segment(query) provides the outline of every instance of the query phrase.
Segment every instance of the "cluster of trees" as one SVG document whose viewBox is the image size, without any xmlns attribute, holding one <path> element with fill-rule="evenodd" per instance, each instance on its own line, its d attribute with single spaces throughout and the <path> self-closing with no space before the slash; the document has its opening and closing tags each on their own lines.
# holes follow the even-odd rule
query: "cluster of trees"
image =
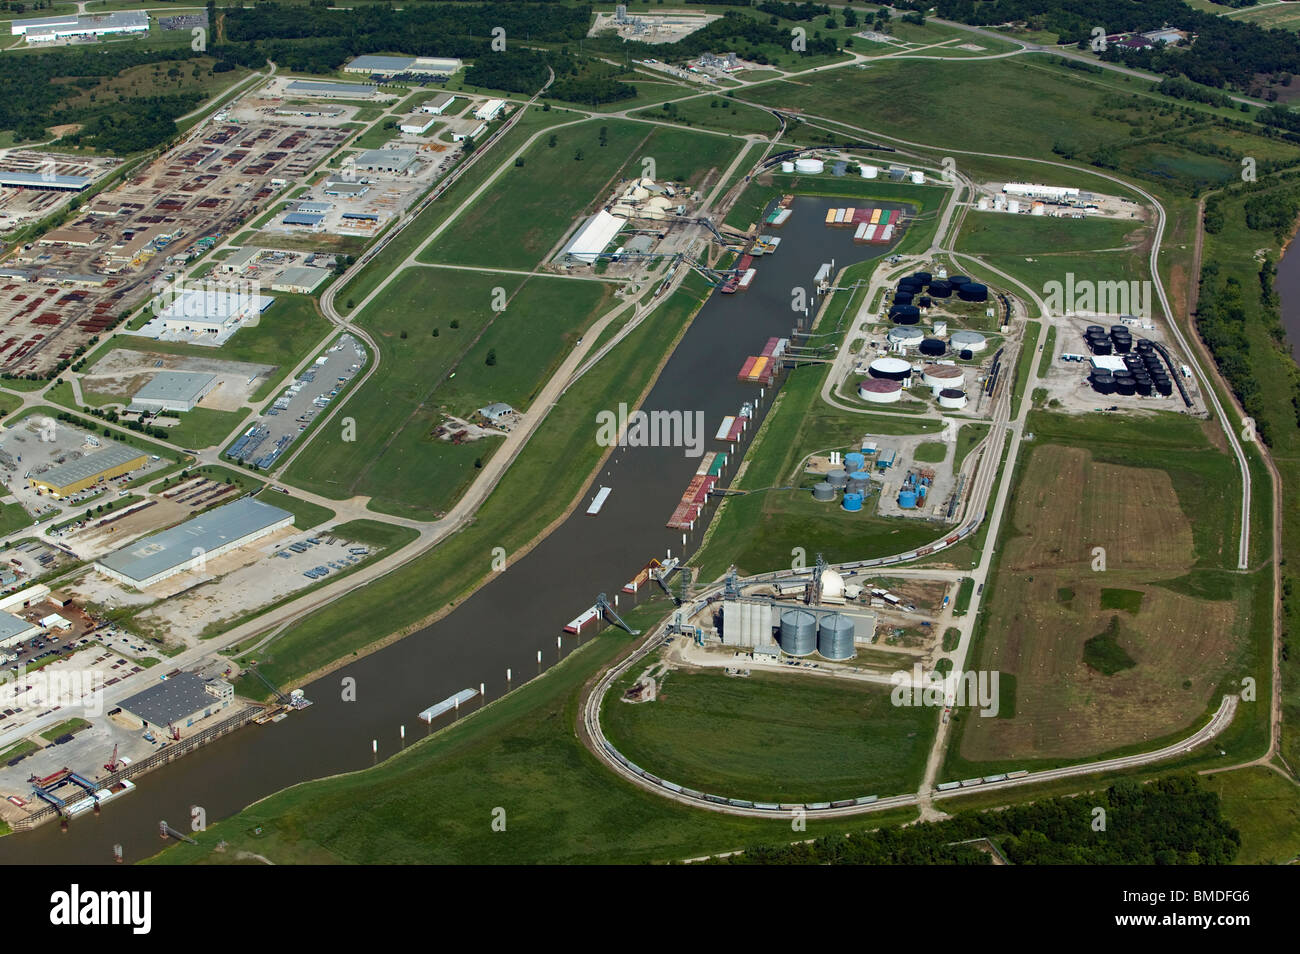
<svg viewBox="0 0 1300 954">
<path fill-rule="evenodd" d="M 1054 0 L 901 0 L 895 6 L 919 11 L 932 7 L 938 16 L 973 25 L 986 26 L 1009 22 L 1024 23 L 1031 29 L 1058 33 L 1061 43 L 1075 43 L 1085 49 L 1092 41 L 1094 28 L 1100 26 L 1107 35 L 1149 31 L 1170 24 L 1197 36 L 1194 44 L 1138 50 L 1110 45 L 1102 57 L 1169 75 L 1178 75 L 1214 87 L 1252 88 L 1257 76 L 1300 72 L 1300 37 L 1288 30 L 1264 28 L 1256 24 L 1194 9 L 1178 0 Z"/>
<path fill-rule="evenodd" d="M 1271 444 L 1271 424 L 1264 405 L 1257 374 L 1252 366 L 1247 328 L 1246 291 L 1236 276 L 1222 274 L 1218 263 L 1208 262 L 1203 266 L 1200 278 L 1200 288 L 1195 319 L 1199 334 L 1210 349 L 1217 365 L 1247 414 L 1255 418 L 1257 435 L 1266 443 Z"/>
<path fill-rule="evenodd" d="M 1231 863 L 1240 849 L 1240 834 L 1222 818 L 1218 794 L 1203 790 L 1195 776 L 1178 774 L 1143 785 L 1127 779 L 1086 798 L 1053 798 L 990 812 L 965 811 L 943 821 L 855 834 L 851 837 L 829 836 L 807 844 L 758 846 L 714 863 L 739 865 L 768 864 L 989 864 L 990 857 L 970 840 L 992 838 L 1014 864 L 1162 865 Z M 1096 808 L 1105 809 L 1105 830 L 1095 829 Z"/>
<path fill-rule="evenodd" d="M 831 13 L 830 7 L 824 4 L 781 2 L 781 0 L 768 0 L 757 5 L 757 9 L 761 12 L 780 17 L 788 20 L 803 21 L 810 21 L 820 15 L 825 16 Z"/>
<path fill-rule="evenodd" d="M 1229 108 L 1234 108 L 1238 106 L 1229 95 L 1212 91 L 1188 81 L 1177 77 L 1166 77 L 1157 85 L 1156 90 L 1163 95 L 1179 99 L 1205 103 L 1212 105 Z M 1250 108 L 1247 104 L 1242 103 L 1241 107 L 1246 110 Z"/>
</svg>

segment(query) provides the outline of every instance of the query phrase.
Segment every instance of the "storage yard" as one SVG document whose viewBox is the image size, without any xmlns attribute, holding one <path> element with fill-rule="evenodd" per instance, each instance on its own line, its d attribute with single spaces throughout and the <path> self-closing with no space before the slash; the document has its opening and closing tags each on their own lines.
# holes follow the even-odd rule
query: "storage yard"
<svg viewBox="0 0 1300 954">
<path fill-rule="evenodd" d="M 77 195 L 101 180 L 121 164 L 121 160 L 108 157 L 84 157 L 15 148 L 0 151 L 0 232 L 8 231 L 46 216 L 67 205 Z"/>
<path fill-rule="evenodd" d="M 117 187 L 99 195 L 67 225 L 11 257 L 0 290 L 0 319 L 7 329 L 0 343 L 0 368 L 17 373 L 43 373 L 142 303 L 165 270 L 188 260 L 264 206 L 285 183 L 299 179 L 343 142 L 349 131 L 318 126 L 293 126 L 265 117 L 246 124 L 217 123 L 203 126 L 198 136 L 179 145 Z"/>
<path fill-rule="evenodd" d="M 111 404 L 124 406 L 157 375 L 165 371 L 213 374 L 217 381 L 196 406 L 226 411 L 235 410 L 247 403 L 273 370 L 274 366 L 222 360 L 218 358 L 201 358 L 166 354 L 115 347 L 84 373 L 81 386 L 83 394 L 107 400 L 103 407 Z"/>
</svg>

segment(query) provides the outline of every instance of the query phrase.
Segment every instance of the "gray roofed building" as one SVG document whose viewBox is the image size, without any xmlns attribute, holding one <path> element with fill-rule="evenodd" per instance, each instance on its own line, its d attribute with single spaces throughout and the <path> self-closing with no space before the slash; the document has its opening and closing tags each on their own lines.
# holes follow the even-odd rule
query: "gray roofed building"
<svg viewBox="0 0 1300 954">
<path fill-rule="evenodd" d="M 378 87 L 373 84 L 363 84 L 294 80 L 287 84 L 286 91 L 290 94 L 297 94 L 320 97 L 359 98 L 369 99 L 376 95 Z"/>
<path fill-rule="evenodd" d="M 491 422 L 495 422 L 506 416 L 515 413 L 514 409 L 510 405 L 498 402 L 489 405 L 479 409 L 478 413 Z"/>
<path fill-rule="evenodd" d="M 64 175 L 48 175 L 39 173 L 5 170 L 0 170 L 0 186 L 19 188 L 31 188 L 79 191 L 86 188 L 92 181 L 89 177 Z"/>
<path fill-rule="evenodd" d="M 403 173 L 415 162 L 417 154 L 414 150 L 406 149 L 371 149 L 363 152 L 351 159 L 356 168 L 394 173 Z"/>
<path fill-rule="evenodd" d="M 273 291 L 305 294 L 309 294 L 329 276 L 329 269 L 306 266 L 291 266 L 283 271 L 281 275 L 273 281 L 271 287 Z"/>
<path fill-rule="evenodd" d="M 250 497 L 216 508 L 169 529 L 143 538 L 95 561 L 96 570 L 127 585 L 142 589 L 187 570 L 204 567 L 206 560 L 252 542 L 293 523 L 294 514 Z"/>
<path fill-rule="evenodd" d="M 219 383 L 216 374 L 202 372 L 162 371 L 155 374 L 152 379 L 135 394 L 128 410 L 137 411 L 190 411 Z"/>
<path fill-rule="evenodd" d="M 228 707 L 233 700 L 233 686 L 219 679 L 203 677 L 193 672 L 180 672 L 128 698 L 121 703 L 121 709 L 147 726 L 163 728 L 169 726 L 186 727 L 203 718 Z"/>
<path fill-rule="evenodd" d="M 74 493 L 92 484 L 102 476 L 116 476 L 127 471 L 143 464 L 146 456 L 141 450 L 122 444 L 113 443 L 76 460 L 57 466 L 39 474 L 33 474 L 29 479 L 32 485 L 45 488 L 59 496 Z"/>
<path fill-rule="evenodd" d="M 15 645 L 43 631 L 38 624 L 32 623 L 7 612 L 0 612 L 0 648 Z"/>
</svg>

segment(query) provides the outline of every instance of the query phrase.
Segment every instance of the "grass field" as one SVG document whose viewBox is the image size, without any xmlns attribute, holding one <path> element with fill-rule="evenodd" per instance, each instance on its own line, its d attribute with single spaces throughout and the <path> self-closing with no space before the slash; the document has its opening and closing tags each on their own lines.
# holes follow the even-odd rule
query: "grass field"
<svg viewBox="0 0 1300 954">
<path fill-rule="evenodd" d="M 1199 566 L 1216 567 L 1224 562 L 1232 530 L 1235 487 L 1232 461 L 1210 447 L 1196 422 L 1172 416 L 1100 426 L 1091 419 L 1034 413 L 1030 427 L 1037 435 L 1020 473 L 996 579 L 987 606 L 976 666 L 1015 676 L 1015 715 L 1011 718 L 960 720 L 960 771 L 977 765 L 1092 756 L 1186 731 L 1217 698 L 1248 656 L 1253 587 L 1250 578 L 1235 578 L 1217 600 L 1190 595 L 1186 584 L 1162 585 L 1165 580 L 1178 580 Z"/>
<path fill-rule="evenodd" d="M 20 504 L 15 503 L 0 504 L 0 536 L 4 536 L 33 524 L 34 520 Z"/>
<path fill-rule="evenodd" d="M 403 271 L 382 297 L 367 308 L 358 320 L 378 339 L 383 358 L 378 369 L 349 402 L 348 412 L 357 422 L 356 441 L 344 441 L 342 431 L 322 431 L 291 464 L 285 477 L 302 487 L 336 499 L 360 493 L 371 496 L 377 511 L 427 518 L 451 505 L 475 474 L 475 460 L 486 460 L 500 442 L 492 438 L 455 445 L 431 436 L 448 412 L 468 418 L 479 407 L 500 401 L 524 411 L 581 332 L 611 303 L 611 286 L 543 276 L 521 280 L 519 276 L 415 267 Z M 508 298 L 505 312 L 493 311 L 494 289 L 500 287 Z"/>
<path fill-rule="evenodd" d="M 406 566 L 352 592 L 285 630 L 262 656 L 259 666 L 275 684 L 286 684 L 423 619 L 462 598 L 480 583 L 488 567 L 479 557 L 498 545 L 510 550 L 524 545 L 560 514 L 578 494 L 603 452 L 592 439 L 590 424 L 597 410 L 637 399 L 656 367 L 703 299 L 708 287 L 694 276 L 663 305 L 653 321 L 644 323 L 565 394 L 478 512 L 472 524 Z M 260 698 L 266 692 L 262 684 L 241 679 L 238 690 Z M 385 605 L 384 622 L 376 628 L 374 606 Z"/>
<path fill-rule="evenodd" d="M 530 269 L 539 264 L 578 218 L 602 205 L 620 179 L 645 175 L 646 159 L 654 161 L 654 177 L 661 181 L 686 181 L 698 186 L 711 172 L 714 183 L 739 150 L 740 142 L 726 137 L 618 120 L 596 121 L 556 130 L 553 147 L 545 137 L 526 152 L 524 166 L 510 168 L 501 182 L 460 217 L 455 228 L 448 230 L 420 256 L 420 261 Z"/>
<path fill-rule="evenodd" d="M 638 665 L 610 690 L 602 709 L 602 725 L 607 736 L 626 757 L 657 776 L 694 789 L 730 797 L 777 802 L 806 802 L 912 791 L 919 783 L 938 718 L 934 708 L 893 706 L 887 686 L 755 671 L 747 678 L 729 677 L 719 670 L 672 670 L 660 681 L 655 701 L 629 705 L 620 697 L 645 668 Z"/>
<path fill-rule="evenodd" d="M 1300 854 L 1300 788 L 1276 772 L 1261 766 L 1250 767 L 1200 777 L 1203 788 L 1219 794 L 1224 817 L 1241 833 L 1241 851 L 1236 860 L 1236 864 L 1288 864 Z"/>
<path fill-rule="evenodd" d="M 779 125 L 772 113 L 738 102 L 734 102 L 725 96 L 708 95 L 670 104 L 668 111 L 662 107 L 644 110 L 633 115 L 659 121 L 679 123 L 688 126 L 698 126 L 726 132 L 769 136 L 777 131 Z"/>
<path fill-rule="evenodd" d="M 258 498 L 263 502 L 293 513 L 295 529 L 305 530 L 321 525 L 335 516 L 335 511 L 292 495 L 263 490 Z"/>
<path fill-rule="evenodd" d="M 767 821 L 703 813 L 640 790 L 618 779 L 581 746 L 574 731 L 579 688 L 627 645 L 623 636 L 613 635 L 596 638 L 540 679 L 531 681 L 480 713 L 413 745 L 375 768 L 301 785 L 272 796 L 194 836 L 198 845 L 176 845 L 154 859 L 155 863 L 234 863 L 238 851 L 252 851 L 277 863 L 504 863 L 630 863 L 674 860 L 735 849 L 759 840 L 785 841 L 791 838 L 789 818 Z M 911 810 L 827 823 L 809 822 L 807 837 L 900 824 L 916 818 Z M 491 833 L 493 808 L 506 808 L 506 833 Z M 211 853 L 218 840 L 229 843 L 224 854 Z"/>
<path fill-rule="evenodd" d="M 1140 223 L 1121 219 L 1078 219 L 973 211 L 965 218 L 956 246 L 957 251 L 979 255 L 1022 254 L 1034 255 L 1046 251 L 1057 253 L 1124 248 L 1135 244 L 1145 230 Z"/>
</svg>

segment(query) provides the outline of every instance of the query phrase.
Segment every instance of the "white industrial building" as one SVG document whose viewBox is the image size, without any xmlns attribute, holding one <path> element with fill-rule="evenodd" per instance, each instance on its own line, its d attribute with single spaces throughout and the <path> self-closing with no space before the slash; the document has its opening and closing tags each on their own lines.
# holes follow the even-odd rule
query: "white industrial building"
<svg viewBox="0 0 1300 954">
<path fill-rule="evenodd" d="M 311 294 L 329 275 L 329 269 L 310 266 L 291 266 L 283 271 L 281 275 L 272 282 L 271 291 L 305 294 Z"/>
<path fill-rule="evenodd" d="M 11 21 L 11 35 L 21 35 L 27 43 L 49 42 L 76 37 L 100 37 L 113 34 L 147 33 L 149 29 L 148 14 L 144 11 L 117 11 L 105 14 L 79 15 L 72 13 L 63 15 Z"/>
<path fill-rule="evenodd" d="M 7 612 L 0 612 L 0 647 L 7 647 L 14 646 L 43 632 L 42 627 Z"/>
<path fill-rule="evenodd" d="M 435 115 L 442 115 L 459 97 L 453 94 L 447 93 L 439 93 L 430 100 L 419 107 L 421 111 Z"/>
<path fill-rule="evenodd" d="M 1009 182 L 1004 185 L 1002 191 L 1010 195 L 1059 201 L 1064 199 L 1079 198 L 1080 190 L 1076 188 L 1052 186 L 1030 183 Z"/>
<path fill-rule="evenodd" d="M 293 80 L 286 85 L 286 92 L 290 95 L 299 95 L 316 98 L 369 99 L 374 98 L 378 92 L 378 86 L 371 84 L 362 84 L 299 80 Z"/>
<path fill-rule="evenodd" d="M 472 140 L 476 138 L 487 129 L 487 123 L 480 123 L 478 126 L 467 132 L 459 133 L 453 133 L 452 137 L 453 141 L 459 142 L 468 139 Z"/>
<path fill-rule="evenodd" d="M 590 264 L 595 262 L 599 256 L 627 223 L 627 219 L 615 216 L 602 209 L 588 219 L 564 248 L 560 258 L 568 257 Z"/>
<path fill-rule="evenodd" d="M 417 153 L 410 149 L 370 149 L 356 156 L 344 160 L 345 164 L 350 164 L 356 168 L 374 172 L 380 172 L 396 175 L 406 172 L 416 161 Z"/>
<path fill-rule="evenodd" d="M 126 333 L 157 339 L 182 340 L 205 345 L 221 345 L 241 327 L 259 317 L 274 301 L 273 297 L 253 293 L 249 290 L 224 288 L 195 287 L 186 289 L 138 330 Z"/>
<path fill-rule="evenodd" d="M 455 58 L 387 56 L 389 55 L 363 55 L 355 58 L 343 67 L 344 72 L 349 73 L 373 75 L 387 78 L 404 74 L 438 76 L 450 76 L 461 68 L 462 60 Z"/>
<path fill-rule="evenodd" d="M 206 561 L 253 542 L 293 523 L 294 514 L 250 497 L 245 498 L 214 509 L 169 529 L 143 538 L 96 561 L 95 569 L 110 578 L 137 589 L 143 589 L 183 572 L 204 567 Z"/>
<path fill-rule="evenodd" d="M 422 115 L 416 114 L 400 124 L 399 128 L 402 133 L 416 135 L 421 135 L 427 132 L 435 125 L 437 121 L 433 116 L 426 114 Z"/>
<path fill-rule="evenodd" d="M 491 99 L 475 110 L 474 114 L 475 118 L 486 122 L 490 122 L 498 116 L 503 111 L 507 104 L 506 100 L 496 99 Z"/>
<path fill-rule="evenodd" d="M 203 372 L 160 371 L 133 396 L 128 411 L 173 412 L 186 412 L 191 410 L 220 383 L 216 374 Z"/>
</svg>

